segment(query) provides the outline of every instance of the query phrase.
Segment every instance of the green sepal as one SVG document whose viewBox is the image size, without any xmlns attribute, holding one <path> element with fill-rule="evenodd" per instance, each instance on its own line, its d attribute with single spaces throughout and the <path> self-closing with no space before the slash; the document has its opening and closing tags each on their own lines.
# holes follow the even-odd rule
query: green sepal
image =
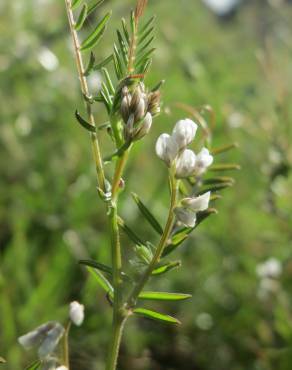
<svg viewBox="0 0 292 370">
<path fill-rule="evenodd" d="M 147 309 L 141 308 L 137 308 L 133 310 L 133 313 L 137 315 L 143 316 L 146 318 L 162 322 L 172 324 L 181 324 L 180 321 L 175 318 L 171 316 L 159 313 L 158 312 Z"/>
<path fill-rule="evenodd" d="M 82 27 L 87 17 L 88 13 L 88 7 L 86 3 L 85 3 L 82 8 L 77 21 L 74 27 L 76 31 L 79 31 Z"/>
<path fill-rule="evenodd" d="M 176 301 L 189 299 L 193 296 L 189 294 L 177 293 L 159 292 L 147 291 L 143 291 L 145 292 L 141 292 L 138 297 L 139 299 L 148 300 L 170 301 Z"/>
<path fill-rule="evenodd" d="M 85 51 L 94 47 L 99 41 L 103 35 L 106 28 L 108 22 L 111 16 L 111 11 L 104 16 L 104 17 L 99 23 L 93 31 L 82 43 L 80 49 L 81 51 Z"/>
<path fill-rule="evenodd" d="M 75 116 L 77 120 L 81 125 L 82 127 L 91 132 L 96 132 L 96 130 L 95 126 L 94 126 L 89 123 L 83 118 L 82 117 L 76 109 L 75 114 Z"/>
<path fill-rule="evenodd" d="M 163 233 L 163 229 L 160 224 L 152 213 L 139 198 L 137 194 L 133 193 L 131 194 L 141 213 L 148 222 L 159 235 L 162 235 Z"/>
<path fill-rule="evenodd" d="M 173 269 L 181 267 L 181 261 L 175 261 L 173 262 L 169 262 L 161 264 L 156 267 L 155 268 L 152 272 L 152 276 L 158 276 L 168 272 L 169 271 L 173 270 Z"/>
</svg>

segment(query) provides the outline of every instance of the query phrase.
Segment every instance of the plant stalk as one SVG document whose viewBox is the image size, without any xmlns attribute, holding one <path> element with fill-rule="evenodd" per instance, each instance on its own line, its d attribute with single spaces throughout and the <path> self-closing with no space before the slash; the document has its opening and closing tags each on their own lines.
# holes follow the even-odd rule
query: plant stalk
<svg viewBox="0 0 292 370">
<path fill-rule="evenodd" d="M 85 69 L 80 49 L 80 45 L 77 33 L 75 29 L 75 23 L 71 0 L 65 0 L 66 8 L 69 24 L 71 34 L 73 42 L 75 58 L 80 82 L 81 90 L 84 100 L 87 112 L 87 114 L 90 124 L 97 128 L 91 105 L 85 98 L 89 96 L 89 90 L 86 78 L 84 74 Z M 96 167 L 98 182 L 100 188 L 105 192 L 106 192 L 105 178 L 99 142 L 98 137 L 96 132 L 92 132 L 94 133 L 90 133 L 92 146 L 92 149 Z"/>
<path fill-rule="evenodd" d="M 65 328 L 65 330 L 63 338 L 63 348 L 64 366 L 69 370 L 70 370 L 70 366 L 69 351 L 69 334 L 71 326 L 71 321 L 69 321 Z"/>
<path fill-rule="evenodd" d="M 134 287 L 127 300 L 126 307 L 131 308 L 135 306 L 137 298 L 150 277 L 152 272 L 156 266 L 160 259 L 163 252 L 164 248 L 171 233 L 174 223 L 175 216 L 174 215 L 174 209 L 176 205 L 178 192 L 179 182 L 180 181 L 176 180 L 174 175 L 171 171 L 170 176 L 170 183 L 171 199 L 168 217 L 165 228 L 155 252 L 155 253 L 151 261 L 146 270 L 138 282 Z"/>
</svg>

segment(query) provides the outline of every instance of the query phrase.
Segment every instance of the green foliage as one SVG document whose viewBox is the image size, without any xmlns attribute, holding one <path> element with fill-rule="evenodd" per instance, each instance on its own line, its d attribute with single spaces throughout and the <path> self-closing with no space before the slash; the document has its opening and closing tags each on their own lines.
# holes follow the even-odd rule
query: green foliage
<svg viewBox="0 0 292 370">
<path fill-rule="evenodd" d="M 106 29 L 107 24 L 111 16 L 111 12 L 108 12 L 103 18 L 97 25 L 93 31 L 92 31 L 82 43 L 80 49 L 82 51 L 86 51 L 96 46 L 97 44 L 101 39 Z"/>
<path fill-rule="evenodd" d="M 175 318 L 168 315 L 162 314 L 158 312 L 147 309 L 141 308 L 137 308 L 133 310 L 133 313 L 137 315 L 140 315 L 146 318 L 157 321 L 169 324 L 180 324 L 179 320 L 178 320 Z"/>
</svg>

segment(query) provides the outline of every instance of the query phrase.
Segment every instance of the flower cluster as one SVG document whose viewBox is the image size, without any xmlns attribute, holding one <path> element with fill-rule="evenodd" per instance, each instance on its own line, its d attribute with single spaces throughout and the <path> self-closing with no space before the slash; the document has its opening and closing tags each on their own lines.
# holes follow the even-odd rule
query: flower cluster
<svg viewBox="0 0 292 370">
<path fill-rule="evenodd" d="M 177 122 L 171 135 L 164 133 L 158 139 L 156 145 L 156 152 L 159 158 L 163 160 L 167 165 L 169 167 L 175 170 L 175 175 L 178 179 L 191 177 L 192 176 L 201 176 L 213 162 L 213 158 L 208 149 L 204 147 L 197 155 L 196 153 L 186 147 L 194 140 L 198 127 L 196 123 L 189 119 L 185 119 Z M 195 227 L 198 212 L 206 210 L 208 207 L 211 193 L 208 192 L 200 196 L 185 198 L 180 202 L 180 206 L 176 207 L 174 211 L 178 220 L 188 227 Z"/>
<path fill-rule="evenodd" d="M 194 140 L 198 126 L 191 119 L 185 119 L 177 122 L 171 135 L 164 133 L 158 139 L 156 145 L 156 152 L 159 158 L 163 160 L 167 165 L 169 167 L 175 165 L 176 178 L 186 178 L 192 176 L 202 175 L 213 162 L 213 158 L 210 154 L 207 148 L 203 148 L 197 155 L 191 150 L 185 148 Z"/>
<path fill-rule="evenodd" d="M 147 94 L 145 90 L 144 84 L 139 83 L 131 94 L 128 87 L 124 87 L 122 91 L 122 98 L 120 112 L 122 117 L 125 124 L 124 129 L 124 136 L 126 141 L 136 141 L 142 138 L 147 135 L 150 130 L 152 125 L 153 117 L 160 112 L 160 95 L 159 91 L 151 92 Z"/>
</svg>

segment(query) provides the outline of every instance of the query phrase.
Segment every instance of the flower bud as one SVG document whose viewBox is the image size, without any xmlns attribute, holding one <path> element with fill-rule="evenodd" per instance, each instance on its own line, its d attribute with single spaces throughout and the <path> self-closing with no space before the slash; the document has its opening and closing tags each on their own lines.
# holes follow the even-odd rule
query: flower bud
<svg viewBox="0 0 292 370">
<path fill-rule="evenodd" d="M 178 121 L 174 128 L 173 133 L 172 135 L 175 140 L 176 141 L 179 148 L 180 149 L 182 149 L 192 142 L 195 137 L 198 125 L 189 119 L 184 119 L 186 120 L 182 120 Z"/>
<path fill-rule="evenodd" d="M 129 117 L 130 113 L 130 108 L 131 98 L 130 94 L 126 95 L 125 95 L 122 100 L 120 110 L 121 115 L 125 123 L 126 123 Z"/>
<path fill-rule="evenodd" d="M 186 198 L 181 201 L 181 203 L 184 207 L 189 209 L 196 213 L 208 209 L 209 205 L 210 198 L 211 192 L 209 191 L 200 196 L 192 198 Z"/>
<path fill-rule="evenodd" d="M 135 134 L 133 138 L 133 140 L 139 140 L 149 133 L 150 130 L 152 125 L 152 115 L 148 112 L 145 117 L 143 121 L 141 126 Z"/>
<path fill-rule="evenodd" d="M 165 133 L 161 135 L 160 135 L 156 143 L 156 153 L 158 157 L 166 163 L 169 168 L 175 159 L 178 153 L 178 147 L 175 141 L 171 136 Z"/>
<path fill-rule="evenodd" d="M 137 122 L 143 118 L 145 114 L 145 102 L 143 98 L 141 98 L 136 105 L 134 113 L 135 117 L 135 122 Z"/>
<path fill-rule="evenodd" d="M 182 207 L 176 207 L 174 210 L 176 216 L 178 220 L 188 227 L 194 227 L 196 223 L 196 213 L 192 211 L 189 209 Z"/>
<path fill-rule="evenodd" d="M 74 301 L 70 303 L 69 314 L 71 320 L 75 325 L 80 326 L 82 323 L 84 319 L 84 305 L 83 305 L 76 301 Z"/>
<path fill-rule="evenodd" d="M 153 116 L 158 114 L 159 112 L 160 114 L 160 97 L 161 95 L 159 91 L 157 91 L 149 93 L 148 98 L 148 110 Z"/>
<path fill-rule="evenodd" d="M 195 171 L 197 175 L 200 175 L 204 173 L 207 169 L 213 162 L 213 156 L 210 154 L 208 149 L 207 148 L 203 148 L 197 155 L 196 166 Z"/>
<path fill-rule="evenodd" d="M 186 149 L 179 156 L 176 162 L 176 177 L 179 178 L 184 178 L 189 177 L 194 173 L 196 162 L 196 156 L 194 152 L 192 150 Z"/>
</svg>

